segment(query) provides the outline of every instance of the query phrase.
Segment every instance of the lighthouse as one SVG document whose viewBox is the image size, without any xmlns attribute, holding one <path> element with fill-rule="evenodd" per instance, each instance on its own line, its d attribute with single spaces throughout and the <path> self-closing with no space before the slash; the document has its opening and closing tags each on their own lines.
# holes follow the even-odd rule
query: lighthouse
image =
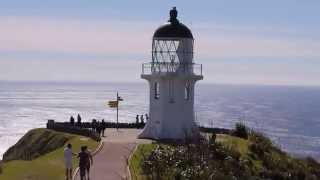
<svg viewBox="0 0 320 180">
<path fill-rule="evenodd" d="M 196 81 L 203 79 L 201 64 L 195 64 L 193 59 L 194 55 L 194 39 L 191 30 L 177 19 L 178 13 L 175 7 L 170 11 L 170 18 L 166 24 L 159 27 L 154 33 L 152 41 L 152 62 L 142 64 L 142 71 L 141 78 L 147 80 L 149 84 L 150 93 L 149 114 L 149 119 L 139 138 L 147 138 L 160 140 L 165 139 L 183 140 L 183 139 L 197 136 L 199 132 L 195 122 L 194 105 L 194 89 Z"/>
</svg>

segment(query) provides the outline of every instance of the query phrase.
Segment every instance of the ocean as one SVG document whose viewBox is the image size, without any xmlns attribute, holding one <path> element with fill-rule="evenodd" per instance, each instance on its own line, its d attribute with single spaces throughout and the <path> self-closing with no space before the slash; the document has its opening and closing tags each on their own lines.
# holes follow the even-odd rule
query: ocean
<svg viewBox="0 0 320 180">
<path fill-rule="evenodd" d="M 196 87 L 195 108 L 196 122 L 202 126 L 232 128 L 236 122 L 241 122 L 254 129 L 263 132 L 273 140 L 276 144 L 289 153 L 300 156 L 311 156 L 320 160 L 320 87 L 273 86 L 235 85 L 204 84 L 198 83 Z M 120 103 L 119 116 L 119 122 L 135 122 L 135 116 L 147 113 L 149 92 L 147 83 L 90 83 L 60 82 L 0 82 L 0 158 L 3 153 L 29 130 L 35 128 L 44 127 L 48 119 L 53 119 L 57 121 L 68 121 L 71 115 L 75 116 L 79 113 L 84 121 L 90 121 L 94 118 L 99 120 L 116 121 L 116 111 L 107 106 L 107 101 L 115 99 L 117 91 L 124 101 Z"/>
</svg>

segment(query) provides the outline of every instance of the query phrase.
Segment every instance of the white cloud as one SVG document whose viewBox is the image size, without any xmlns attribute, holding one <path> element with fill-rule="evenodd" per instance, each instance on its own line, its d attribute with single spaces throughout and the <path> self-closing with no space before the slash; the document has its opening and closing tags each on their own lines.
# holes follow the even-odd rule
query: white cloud
<svg viewBox="0 0 320 180">
<path fill-rule="evenodd" d="M 157 23 L 151 22 L 131 22 L 107 20 L 93 21 L 89 19 L 63 19 L 28 17 L 0 17 L 0 50 L 5 51 L 31 51 L 84 53 L 99 54 L 134 53 L 138 54 L 150 52 L 152 35 L 155 29 L 161 22 Z M 312 40 L 300 38 L 287 38 L 271 37 L 267 34 L 262 33 L 277 32 L 277 28 L 271 28 L 263 31 L 256 27 L 245 27 L 199 23 L 193 25 L 196 43 L 196 55 L 202 57 L 226 57 L 249 56 L 279 57 L 298 56 L 305 56 L 320 57 L 320 42 Z M 284 33 L 283 29 L 279 29 L 279 32 Z"/>
<path fill-rule="evenodd" d="M 294 37 L 294 30 L 279 28 L 268 28 L 246 27 L 234 27 L 227 25 L 209 25 L 205 26 L 201 25 L 195 30 L 197 46 L 196 52 L 200 55 L 208 57 L 320 57 L 320 40 L 314 39 L 312 34 L 302 37 Z M 297 31 L 296 34 L 300 34 Z M 315 36 L 319 36 L 316 33 Z"/>
<path fill-rule="evenodd" d="M 154 31 L 162 22 L 132 22 L 108 20 L 70 19 L 63 19 L 28 17 L 0 17 L 0 53 L 6 52 L 0 56 L 0 80 L 43 80 L 108 81 L 139 81 L 139 75 L 141 71 L 141 63 L 149 60 L 144 58 L 151 53 L 151 39 Z M 320 76 L 320 71 L 316 68 L 319 64 L 305 63 L 303 59 L 313 59 L 314 63 L 320 56 L 320 42 L 315 39 L 310 41 L 312 35 L 306 38 L 290 36 L 273 36 L 278 29 L 274 28 L 265 30 L 253 27 L 234 27 L 227 25 L 203 24 L 199 23 L 190 26 L 193 31 L 196 42 L 196 63 L 203 63 L 204 69 L 205 82 L 234 83 L 277 84 L 292 84 L 319 85 L 318 77 Z M 295 59 L 294 64 L 286 64 L 290 58 Z M 280 29 L 281 34 L 286 34 L 286 30 Z M 286 63 L 279 63 L 286 58 Z M 265 61 L 261 60 L 257 57 L 263 57 Z M 65 54 L 72 54 L 66 57 Z M 263 63 L 268 61 L 268 65 Z M 241 61 L 247 58 L 245 62 Z"/>
<path fill-rule="evenodd" d="M 64 52 L 101 54 L 116 53 L 134 53 L 144 51 L 149 47 L 151 43 L 152 31 L 149 23 L 139 22 L 134 23 L 126 22 L 105 21 L 95 22 L 87 20 L 86 21 L 55 19 L 50 18 L 0 17 L 0 50 L 27 51 Z"/>
<path fill-rule="evenodd" d="M 26 58 L 22 60 L 18 59 L 8 59 L 4 61 L 0 61 L 0 80 L 13 81 L 67 81 L 110 82 L 124 82 L 137 81 L 144 82 L 140 79 L 141 67 L 141 62 L 132 61 L 123 59 L 118 59 L 117 58 L 118 62 L 111 61 L 98 59 L 81 59 L 83 60 L 75 59 L 47 60 L 42 59 L 30 58 Z"/>
</svg>

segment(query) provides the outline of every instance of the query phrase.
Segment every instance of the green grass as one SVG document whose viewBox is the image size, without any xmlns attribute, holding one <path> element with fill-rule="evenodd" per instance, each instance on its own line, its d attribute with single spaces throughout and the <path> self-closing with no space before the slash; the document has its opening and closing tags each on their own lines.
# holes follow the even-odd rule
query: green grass
<svg viewBox="0 0 320 180">
<path fill-rule="evenodd" d="M 0 180 L 61 180 L 65 179 L 64 174 L 65 172 L 63 158 L 63 152 L 64 146 L 59 148 L 48 153 L 38 157 L 30 161 L 20 160 L 14 160 L 7 162 L 3 164 L 3 174 L 0 175 Z M 42 129 L 38 129 L 36 133 L 41 133 L 44 131 L 51 131 L 51 133 L 57 133 L 61 136 L 67 137 L 69 140 L 64 143 L 71 143 L 73 146 L 73 151 L 77 153 L 82 145 L 87 145 L 89 149 L 95 149 L 99 143 L 86 137 L 64 133 L 48 130 Z M 74 157 L 74 170 L 78 163 L 78 160 Z M 33 137 L 30 141 L 31 142 L 33 141 Z"/>
<path fill-rule="evenodd" d="M 143 174 L 142 172 L 141 163 L 143 160 L 143 155 L 147 155 L 151 153 L 151 152 L 156 146 L 156 144 L 139 144 L 137 148 L 133 155 L 132 156 L 129 162 L 129 166 L 131 174 L 131 178 L 134 180 L 143 180 L 147 178 L 141 174 Z"/>
<path fill-rule="evenodd" d="M 28 132 L 13 146 L 8 149 L 4 154 L 3 159 L 4 161 L 17 160 L 31 160 L 36 158 L 42 155 L 52 151 L 63 146 L 67 141 L 74 137 L 74 135 L 64 133 L 60 133 L 55 131 L 41 128 L 37 129 L 33 129 Z"/>
<path fill-rule="evenodd" d="M 248 140 L 241 138 L 224 134 L 217 134 L 217 138 L 216 141 L 219 142 L 223 143 L 226 146 L 235 150 L 239 152 L 242 156 L 247 154 L 248 152 L 248 147 L 249 145 Z"/>
</svg>

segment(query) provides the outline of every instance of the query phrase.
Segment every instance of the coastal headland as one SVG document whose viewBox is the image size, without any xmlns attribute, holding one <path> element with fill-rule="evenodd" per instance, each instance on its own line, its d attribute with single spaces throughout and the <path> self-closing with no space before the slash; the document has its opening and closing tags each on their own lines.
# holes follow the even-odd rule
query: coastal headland
<svg viewBox="0 0 320 180">
<path fill-rule="evenodd" d="M 91 179 L 99 180 L 106 179 L 146 179 L 159 178 L 157 179 L 175 178 L 178 176 L 182 179 L 205 179 L 209 177 L 228 179 L 232 177 L 243 178 L 252 178 L 261 179 L 266 178 L 277 179 L 318 179 L 320 176 L 320 166 L 318 162 L 311 158 L 299 158 L 293 157 L 274 145 L 272 141 L 259 132 L 255 132 L 240 124 L 237 124 L 235 129 L 201 128 L 202 134 L 202 139 L 196 142 L 187 140 L 182 143 L 137 139 L 137 135 L 141 132 L 141 129 L 133 128 L 110 128 L 106 129 L 105 137 L 101 137 L 99 140 L 85 136 L 47 129 L 33 129 L 20 139 L 17 144 L 10 148 L 5 154 L 0 179 L 8 180 L 33 179 L 64 180 L 63 149 L 66 143 L 73 143 L 75 152 L 79 151 L 80 146 L 87 145 L 94 153 L 94 162 L 91 173 Z M 76 157 L 74 160 L 74 179 L 79 179 L 76 167 L 78 163 Z"/>
<path fill-rule="evenodd" d="M 17 180 L 28 179 L 32 180 L 36 179 L 55 180 L 64 179 L 64 173 L 63 150 L 66 143 L 72 143 L 75 151 L 79 150 L 81 146 L 86 145 L 91 149 L 95 149 L 98 145 L 98 142 L 87 137 L 68 133 L 58 132 L 53 130 L 45 129 L 33 129 L 28 132 L 13 146 L 4 154 L 2 168 L 2 172 L 0 175 L 0 180 Z M 73 164 L 77 164 L 77 159 L 74 159 Z"/>
</svg>

